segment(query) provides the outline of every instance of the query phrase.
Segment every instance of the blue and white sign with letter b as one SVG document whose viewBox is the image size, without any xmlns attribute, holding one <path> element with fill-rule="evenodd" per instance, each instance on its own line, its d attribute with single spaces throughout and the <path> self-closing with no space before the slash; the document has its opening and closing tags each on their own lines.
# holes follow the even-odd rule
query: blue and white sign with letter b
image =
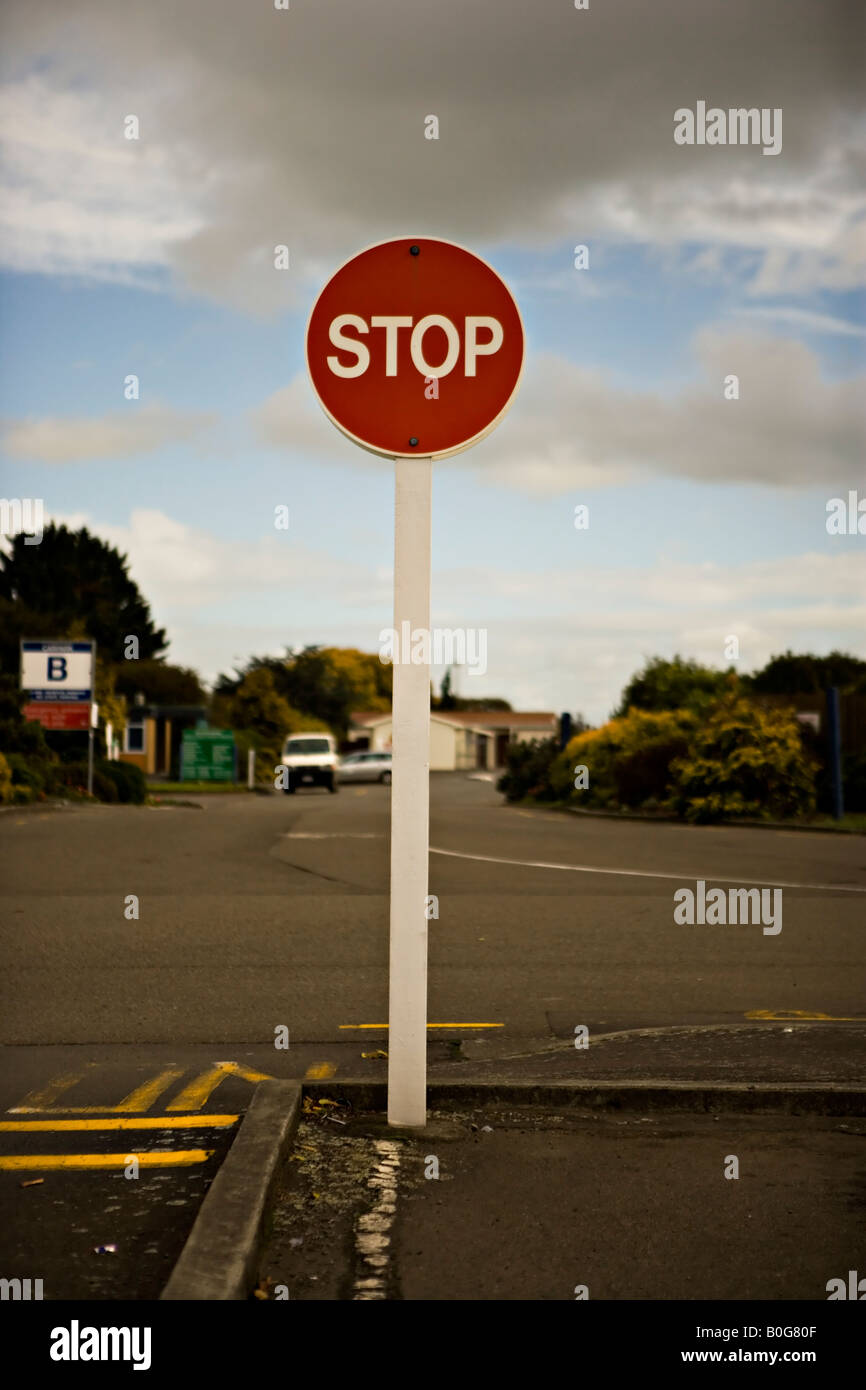
<svg viewBox="0 0 866 1390">
<path fill-rule="evenodd" d="M 77 641 L 21 641 L 21 687 L 28 692 L 31 701 L 54 701 L 87 702 L 93 699 L 94 667 L 96 642 L 87 640 Z"/>
</svg>

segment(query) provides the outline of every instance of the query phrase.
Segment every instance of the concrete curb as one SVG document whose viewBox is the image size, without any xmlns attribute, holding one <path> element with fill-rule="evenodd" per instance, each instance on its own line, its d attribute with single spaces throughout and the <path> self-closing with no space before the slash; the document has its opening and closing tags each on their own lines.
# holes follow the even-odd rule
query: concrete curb
<svg viewBox="0 0 866 1390">
<path fill-rule="evenodd" d="M 279 1172 L 297 1127 L 301 1109 L 301 1084 L 276 1079 L 260 1082 L 227 1155 L 206 1196 L 185 1245 L 162 1294 L 161 1300 L 246 1300 L 254 1286 L 262 1242 L 264 1222 Z"/>
<path fill-rule="evenodd" d="M 592 818 L 622 821 L 636 821 L 644 823 L 671 824 L 701 829 L 726 828 L 755 828 L 765 830 L 780 830 L 804 833 L 820 833 L 838 835 L 865 835 L 866 831 L 825 825 L 812 825 L 785 821 L 743 820 L 721 820 L 703 825 L 698 825 L 673 815 L 653 815 L 636 812 L 610 812 L 567 806 L 548 805 L 542 802 L 524 802 L 518 803 L 527 809 L 555 811 L 560 810 L 568 814 Z"/>
<path fill-rule="evenodd" d="M 866 1116 L 866 1087 L 836 1083 L 712 1083 L 665 1081 L 599 1081 L 595 1082 L 495 1080 L 484 1082 L 468 1081 L 428 1082 L 428 1103 L 430 1110 L 459 1108 L 492 1104 L 557 1107 L 588 1110 L 659 1110 L 710 1113 L 757 1113 L 808 1114 L 832 1117 Z M 304 1093 L 313 1099 L 345 1097 L 358 1110 L 385 1110 L 387 1102 L 386 1082 L 339 1082 L 304 1083 Z"/>
</svg>

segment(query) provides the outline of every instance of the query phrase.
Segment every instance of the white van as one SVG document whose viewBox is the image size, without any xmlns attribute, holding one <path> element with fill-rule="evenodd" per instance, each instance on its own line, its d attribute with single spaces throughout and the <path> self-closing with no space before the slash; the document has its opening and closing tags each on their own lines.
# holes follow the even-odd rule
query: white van
<svg viewBox="0 0 866 1390">
<path fill-rule="evenodd" d="M 285 740 L 281 761 L 287 770 L 284 790 L 288 793 L 294 793 L 300 786 L 326 786 L 331 793 L 336 793 L 338 789 L 336 779 L 337 750 L 335 738 L 330 734 L 311 732 L 304 734 L 291 735 Z"/>
</svg>

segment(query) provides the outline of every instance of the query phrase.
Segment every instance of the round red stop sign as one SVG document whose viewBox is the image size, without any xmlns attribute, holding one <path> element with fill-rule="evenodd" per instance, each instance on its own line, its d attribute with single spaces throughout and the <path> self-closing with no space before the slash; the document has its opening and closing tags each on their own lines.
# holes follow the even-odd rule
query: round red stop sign
<svg viewBox="0 0 866 1390">
<path fill-rule="evenodd" d="M 383 456 L 439 458 L 459 452 L 481 439 L 501 419 L 516 393 L 524 357 L 524 332 L 518 308 L 505 283 L 485 261 L 453 243 L 431 238 L 409 237 L 379 243 L 358 254 L 336 271 L 315 302 L 307 328 L 306 355 L 311 380 L 322 407 L 335 425 L 357 444 Z"/>
</svg>

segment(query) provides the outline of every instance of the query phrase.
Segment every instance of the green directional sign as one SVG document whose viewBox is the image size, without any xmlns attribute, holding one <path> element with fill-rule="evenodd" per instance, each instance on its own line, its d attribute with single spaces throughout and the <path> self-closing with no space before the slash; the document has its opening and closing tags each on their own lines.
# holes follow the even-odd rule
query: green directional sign
<svg viewBox="0 0 866 1390">
<path fill-rule="evenodd" d="M 235 751 L 234 736 L 231 731 L 195 728 L 183 731 L 181 749 L 181 780 L 198 781 L 232 781 L 235 774 Z"/>
</svg>

